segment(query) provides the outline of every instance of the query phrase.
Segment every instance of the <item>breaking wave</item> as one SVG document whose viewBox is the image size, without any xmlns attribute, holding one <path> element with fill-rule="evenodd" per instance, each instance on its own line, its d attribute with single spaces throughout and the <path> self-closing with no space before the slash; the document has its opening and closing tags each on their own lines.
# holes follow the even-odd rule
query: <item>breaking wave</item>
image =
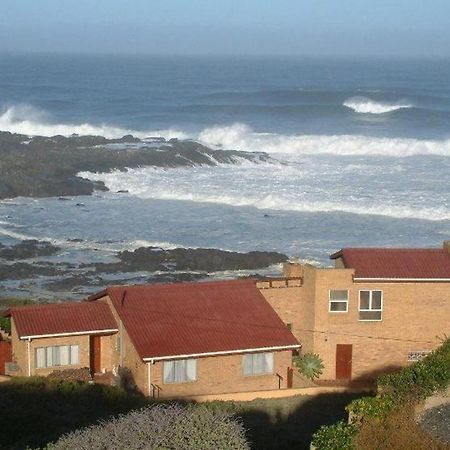
<svg viewBox="0 0 450 450">
<path fill-rule="evenodd" d="M 197 134 L 190 134 L 182 130 L 173 129 L 140 131 L 105 125 L 58 123 L 52 123 L 46 113 L 26 105 L 14 105 L 0 113 L 0 130 L 32 136 L 34 135 L 49 136 L 60 135 L 69 136 L 73 134 L 86 135 L 99 135 L 109 138 L 119 138 L 129 133 L 139 138 L 156 137 L 187 139 L 191 138 L 199 141 L 211 147 L 248 151 L 291 154 L 296 155 L 330 154 L 341 155 L 380 155 L 396 157 L 404 157 L 414 155 L 433 155 L 450 156 L 450 140 L 423 140 L 408 138 L 389 138 L 358 135 L 309 135 L 297 134 L 287 135 L 254 131 L 251 127 L 243 123 L 236 123 L 224 126 L 219 125 L 206 128 Z"/>
<path fill-rule="evenodd" d="M 395 111 L 401 109 L 405 109 L 414 107 L 411 104 L 404 102 L 396 104 L 397 103 L 392 103 L 378 102 L 365 97 L 352 97 L 344 101 L 343 106 L 347 107 L 358 113 L 367 114 L 382 114 Z"/>
<path fill-rule="evenodd" d="M 144 199 L 187 201 L 198 203 L 210 203 L 241 207 L 253 207 L 263 210 L 291 211 L 309 213 L 330 213 L 335 212 L 365 215 L 383 216 L 399 219 L 416 219 L 433 221 L 450 220 L 450 210 L 444 206 L 407 205 L 395 198 L 385 199 L 382 203 L 375 198 L 349 201 L 344 198 L 325 198 L 325 194 L 315 190 L 314 194 L 303 194 L 301 186 L 294 178 L 304 176 L 300 173 L 295 175 L 296 169 L 291 166 L 280 167 L 280 173 L 276 174 L 276 167 L 270 167 L 263 184 L 251 180 L 258 180 L 257 174 L 261 167 L 255 168 L 255 174 L 247 168 L 222 166 L 214 168 L 180 169 L 167 170 L 151 168 L 130 169 L 126 172 L 116 171 L 109 173 L 95 173 L 83 172 L 78 175 L 91 179 L 103 181 L 112 192 L 122 189 L 128 190 L 129 194 Z M 270 185 L 270 189 L 264 189 L 265 184 Z M 293 185 L 287 183 L 290 178 Z M 282 183 L 285 176 L 286 182 Z"/>
<path fill-rule="evenodd" d="M 450 156 L 450 140 L 422 140 L 406 138 L 394 138 L 374 137 L 358 135 L 285 135 L 255 132 L 246 124 L 237 123 L 229 126 L 216 126 L 204 130 L 199 134 L 198 139 L 208 145 L 229 149 L 252 151 L 265 151 L 269 153 L 306 154 L 304 155 L 324 154 L 347 155 L 378 155 L 398 157 L 404 157 L 414 155 L 433 155 Z"/>
<path fill-rule="evenodd" d="M 69 136 L 73 134 L 84 135 L 97 135 L 112 139 L 121 137 L 130 134 L 140 138 L 151 137 L 177 138 L 182 139 L 187 138 L 187 134 L 181 131 L 173 129 L 141 131 L 133 130 L 104 124 L 98 125 L 94 125 L 87 123 L 76 124 L 74 123 L 52 123 L 48 115 L 44 112 L 28 105 L 13 105 L 3 110 L 0 114 L 0 130 L 31 136 L 53 136 L 58 135 Z"/>
</svg>

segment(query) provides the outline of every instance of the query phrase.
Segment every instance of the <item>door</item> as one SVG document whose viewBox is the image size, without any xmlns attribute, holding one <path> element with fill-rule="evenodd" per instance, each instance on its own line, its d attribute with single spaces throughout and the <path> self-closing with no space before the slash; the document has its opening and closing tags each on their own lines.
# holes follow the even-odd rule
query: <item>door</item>
<svg viewBox="0 0 450 450">
<path fill-rule="evenodd" d="M 287 388 L 292 388 L 293 386 L 293 368 L 288 367 L 287 370 Z"/>
<path fill-rule="evenodd" d="M 101 336 L 90 336 L 90 361 L 91 373 L 93 374 L 101 372 Z"/>
<path fill-rule="evenodd" d="M 347 379 L 347 380 L 351 379 L 352 367 L 352 344 L 337 344 L 336 349 L 336 380 L 343 379 Z"/>
<path fill-rule="evenodd" d="M 5 364 L 12 361 L 12 351 L 11 342 L 7 341 L 0 341 L 0 375 L 4 375 L 5 373 Z"/>
</svg>

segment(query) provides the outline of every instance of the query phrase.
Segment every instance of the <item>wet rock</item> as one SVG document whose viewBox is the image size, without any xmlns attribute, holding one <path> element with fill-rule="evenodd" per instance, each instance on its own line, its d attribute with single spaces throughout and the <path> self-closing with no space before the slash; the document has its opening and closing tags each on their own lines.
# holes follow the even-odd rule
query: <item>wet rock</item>
<svg viewBox="0 0 450 450">
<path fill-rule="evenodd" d="M 0 265 L 0 280 L 6 281 L 9 280 L 15 280 L 28 279 L 35 278 L 39 276 L 54 276 L 61 275 L 62 272 L 54 266 L 45 266 L 36 264 L 32 264 L 21 262 L 17 263 L 11 264 L 6 264 Z"/>
<path fill-rule="evenodd" d="M 25 240 L 20 243 L 9 247 L 6 247 L 0 244 L 0 258 L 8 260 L 18 260 L 27 259 L 45 256 L 49 256 L 53 255 L 61 249 L 59 247 L 55 246 L 48 242 L 43 242 L 35 240 Z"/>
<path fill-rule="evenodd" d="M 144 166 L 169 167 L 227 164 L 235 164 L 244 159 L 255 162 L 272 161 L 266 153 L 258 153 L 229 150 L 213 150 L 195 141 L 187 140 L 154 141 L 150 147 L 145 142 L 131 136 L 110 140 L 100 136 L 79 136 L 75 135 L 70 137 L 54 136 L 50 138 L 37 136 L 31 138 L 6 132 L 0 132 L 0 198 L 9 198 L 18 196 L 39 197 L 57 196 L 63 201 L 69 196 L 90 195 L 96 190 L 107 190 L 106 186 L 101 182 L 84 179 L 76 175 L 81 171 L 104 172 Z M 123 148 L 111 148 L 107 145 L 124 143 Z M 142 145 L 127 148 L 126 143 L 142 143 Z"/>
<path fill-rule="evenodd" d="M 264 268 L 287 260 L 287 256 L 276 252 L 267 252 L 255 251 L 247 253 L 242 253 L 211 249 L 189 249 L 181 248 L 166 250 L 155 247 L 142 247 L 132 251 L 124 251 L 117 254 L 121 262 L 111 263 L 97 263 L 85 265 L 84 267 L 92 267 L 98 272 L 107 272 L 111 273 L 120 272 L 145 271 L 156 272 L 154 271 L 172 272 L 176 271 L 211 272 L 230 270 L 251 270 Z"/>
</svg>

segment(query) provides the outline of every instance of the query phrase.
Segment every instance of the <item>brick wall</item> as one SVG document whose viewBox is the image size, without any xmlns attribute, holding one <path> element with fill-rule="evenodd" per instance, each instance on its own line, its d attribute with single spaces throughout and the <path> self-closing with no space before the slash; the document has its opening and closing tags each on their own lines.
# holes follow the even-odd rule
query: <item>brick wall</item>
<svg viewBox="0 0 450 450">
<path fill-rule="evenodd" d="M 161 388 L 161 397 L 179 397 L 195 395 L 216 394 L 278 389 L 278 377 L 274 374 L 279 373 L 283 378 L 281 385 L 282 390 L 286 388 L 287 374 L 287 369 L 292 366 L 292 351 L 280 351 L 274 353 L 274 369 L 272 374 L 252 376 L 244 376 L 242 366 L 243 355 L 234 355 L 207 357 L 197 359 L 197 380 L 192 382 L 182 383 L 173 383 L 165 384 L 163 380 L 163 362 L 157 362 L 151 365 L 151 381 Z"/>
</svg>

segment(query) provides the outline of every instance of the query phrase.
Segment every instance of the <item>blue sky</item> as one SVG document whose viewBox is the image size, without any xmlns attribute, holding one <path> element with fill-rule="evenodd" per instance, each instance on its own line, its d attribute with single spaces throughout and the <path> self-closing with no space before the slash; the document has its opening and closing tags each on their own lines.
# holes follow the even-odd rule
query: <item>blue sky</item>
<svg viewBox="0 0 450 450">
<path fill-rule="evenodd" d="M 0 0 L 0 51 L 19 51 L 175 54 L 249 54 L 330 55 L 441 56 L 450 57 L 450 0 L 174 0 Z"/>
</svg>

